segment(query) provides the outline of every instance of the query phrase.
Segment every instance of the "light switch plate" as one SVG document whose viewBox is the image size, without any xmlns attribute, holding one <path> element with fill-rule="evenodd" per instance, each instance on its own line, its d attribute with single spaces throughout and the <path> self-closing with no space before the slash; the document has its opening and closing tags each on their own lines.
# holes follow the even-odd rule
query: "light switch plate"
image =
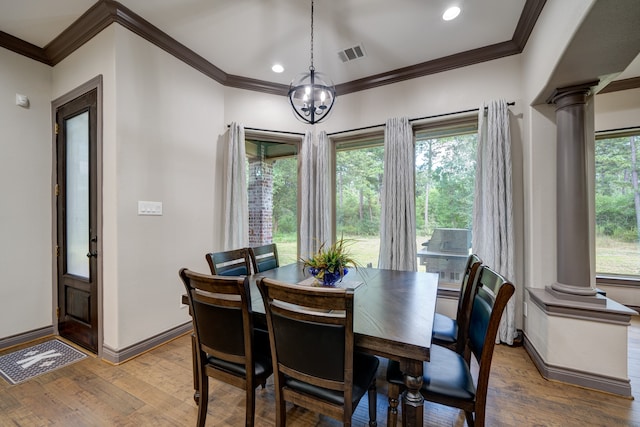
<svg viewBox="0 0 640 427">
<path fill-rule="evenodd" d="M 152 215 L 159 216 L 163 214 L 162 209 L 163 211 L 162 202 L 150 201 L 138 201 L 138 215 Z"/>
</svg>

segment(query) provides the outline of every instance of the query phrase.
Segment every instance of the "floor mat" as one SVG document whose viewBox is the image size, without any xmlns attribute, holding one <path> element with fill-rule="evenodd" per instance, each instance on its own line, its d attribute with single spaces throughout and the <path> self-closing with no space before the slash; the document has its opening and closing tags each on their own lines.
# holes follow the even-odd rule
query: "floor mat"
<svg viewBox="0 0 640 427">
<path fill-rule="evenodd" d="M 87 357 L 87 355 L 57 339 L 53 339 L 36 345 L 31 347 L 19 350 L 0 356 L 0 376 L 6 380 L 11 384 L 17 384 L 43 374 L 73 363 Z"/>
</svg>

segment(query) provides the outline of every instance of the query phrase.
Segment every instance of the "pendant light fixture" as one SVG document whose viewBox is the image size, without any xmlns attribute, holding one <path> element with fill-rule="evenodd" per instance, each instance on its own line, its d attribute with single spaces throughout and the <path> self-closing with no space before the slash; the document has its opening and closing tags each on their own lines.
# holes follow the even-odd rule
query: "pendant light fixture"
<svg viewBox="0 0 640 427">
<path fill-rule="evenodd" d="M 310 64 L 309 71 L 301 74 L 291 82 L 288 93 L 289 99 L 295 115 L 299 119 L 304 122 L 311 124 L 318 123 L 327 117 L 333 106 L 336 96 L 335 88 L 332 81 L 322 73 L 315 70 L 313 61 L 314 13 L 314 0 L 311 0 L 311 37 Z"/>
</svg>

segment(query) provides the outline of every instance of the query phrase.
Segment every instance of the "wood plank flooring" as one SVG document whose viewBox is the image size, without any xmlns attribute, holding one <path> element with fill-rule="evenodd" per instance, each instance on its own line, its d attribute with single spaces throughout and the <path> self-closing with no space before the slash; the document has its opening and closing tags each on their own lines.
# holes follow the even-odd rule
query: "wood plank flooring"
<svg viewBox="0 0 640 427">
<path fill-rule="evenodd" d="M 189 336 L 183 336 L 121 365 L 113 366 L 95 358 L 89 358 L 13 387 L 0 378 L 0 426 L 80 426 L 195 426 L 197 409 L 193 399 L 190 341 Z M 542 379 L 523 347 L 497 346 L 493 363 L 487 407 L 487 426 L 640 426 L 640 319 L 635 318 L 629 330 L 629 372 L 634 400 Z M 210 399 L 207 426 L 235 427 L 244 425 L 244 395 L 241 390 L 210 379 Z M 464 416 L 455 409 L 428 403 L 425 407 L 424 426 L 465 426 Z M 275 422 L 273 384 L 271 380 L 265 389 L 257 389 L 256 426 L 273 426 Z M 287 425 L 291 427 L 325 426 L 333 427 L 341 424 L 331 419 L 290 405 Z M 387 401 L 383 367 L 381 367 L 377 403 L 378 426 L 386 426 Z M 360 403 L 353 420 L 353 426 L 366 426 L 368 421 L 366 397 Z"/>
</svg>

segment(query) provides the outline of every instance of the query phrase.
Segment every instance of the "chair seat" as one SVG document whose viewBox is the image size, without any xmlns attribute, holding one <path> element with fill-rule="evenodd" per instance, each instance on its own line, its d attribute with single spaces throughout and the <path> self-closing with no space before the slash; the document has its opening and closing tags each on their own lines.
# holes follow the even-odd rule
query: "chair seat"
<svg viewBox="0 0 640 427">
<path fill-rule="evenodd" d="M 361 398 L 367 391 L 373 379 L 375 378 L 379 363 L 379 360 L 374 356 L 355 352 L 354 355 L 353 369 L 354 368 L 353 384 L 352 399 L 354 409 Z M 324 388 L 290 378 L 286 376 L 286 387 L 320 398 L 334 404 L 339 405 L 343 405 L 343 393 L 339 391 Z"/>
<path fill-rule="evenodd" d="M 245 364 L 238 364 L 226 361 L 214 357 L 208 356 L 207 363 L 217 368 L 228 372 L 235 375 L 243 377 L 246 376 Z M 272 364 L 270 360 L 265 358 L 259 358 L 254 360 L 255 370 L 255 376 L 259 377 L 271 375 L 272 371 Z"/>
<path fill-rule="evenodd" d="M 255 328 L 254 333 L 253 359 L 255 368 L 254 369 L 255 377 L 259 378 L 265 376 L 269 376 L 273 373 L 272 361 L 270 357 L 270 348 L 268 338 L 268 332 Z M 246 372 L 245 365 L 229 362 L 212 356 L 208 356 L 207 363 L 217 368 L 238 376 L 246 376 Z"/>
<path fill-rule="evenodd" d="M 453 319 L 447 316 L 443 315 L 439 313 L 435 313 L 434 320 L 432 338 L 443 343 L 455 343 L 457 339 L 458 331 L 458 326 L 457 322 Z"/>
<path fill-rule="evenodd" d="M 434 344 L 430 351 L 430 362 L 424 362 L 424 368 L 423 385 L 421 390 L 425 393 L 438 395 L 471 401 L 475 398 L 476 390 L 471 373 L 465 360 L 456 352 Z M 389 360 L 387 371 L 387 381 L 404 387 L 404 379 L 398 362 Z"/>
</svg>

